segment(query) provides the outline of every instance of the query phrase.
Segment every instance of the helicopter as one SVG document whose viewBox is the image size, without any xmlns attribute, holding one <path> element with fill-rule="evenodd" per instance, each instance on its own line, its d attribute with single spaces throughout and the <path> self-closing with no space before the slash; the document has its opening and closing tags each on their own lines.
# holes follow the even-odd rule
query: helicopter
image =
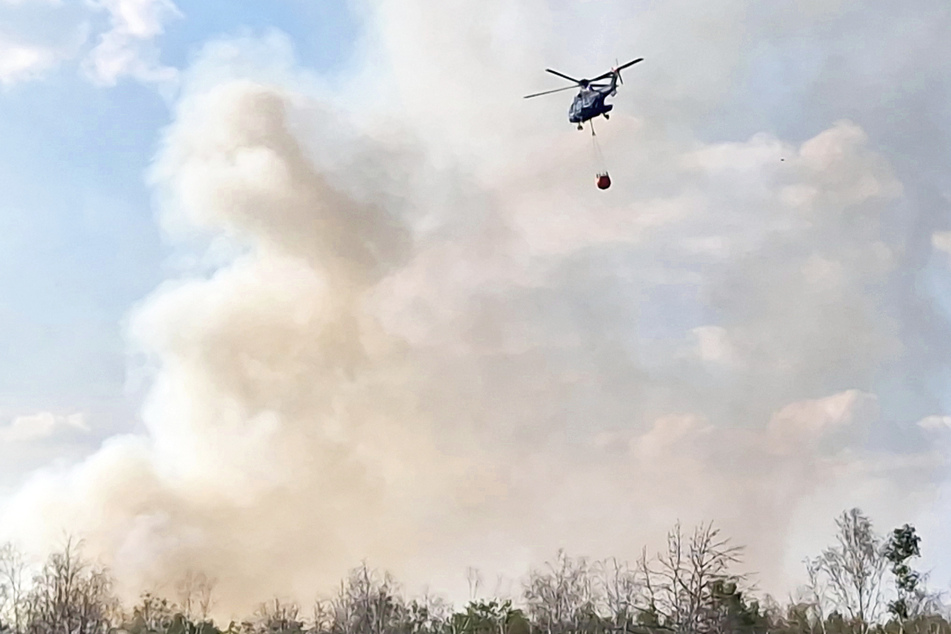
<svg viewBox="0 0 951 634">
<path fill-rule="evenodd" d="M 584 123 L 598 116 L 602 116 L 606 119 L 610 119 L 609 113 L 613 108 L 613 104 L 605 104 L 605 98 L 616 95 L 618 82 L 623 83 L 620 71 L 642 61 L 642 57 L 622 65 L 614 67 L 610 71 L 592 79 L 576 79 L 560 72 L 549 68 L 545 71 L 568 80 L 580 87 L 580 91 L 574 99 L 569 109 L 569 122 L 577 124 L 578 129 L 582 131 Z M 562 88 L 546 91 L 525 96 L 526 99 L 571 89 L 573 85 Z M 593 83 L 610 77 L 610 84 L 601 84 Z"/>
</svg>

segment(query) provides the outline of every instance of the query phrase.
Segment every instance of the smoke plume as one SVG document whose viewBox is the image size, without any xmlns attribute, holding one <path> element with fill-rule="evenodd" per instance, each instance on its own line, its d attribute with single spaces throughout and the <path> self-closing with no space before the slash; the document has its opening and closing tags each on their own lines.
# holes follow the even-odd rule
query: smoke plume
<svg viewBox="0 0 951 634">
<path fill-rule="evenodd" d="M 926 542 L 941 520 L 929 510 L 946 473 L 944 400 L 929 380 L 947 373 L 947 318 L 915 282 L 928 274 L 947 281 L 947 261 L 925 262 L 914 249 L 941 249 L 949 184 L 947 171 L 909 169 L 936 149 L 924 139 L 948 134 L 947 118 L 888 118 L 867 92 L 891 82 L 910 87 L 906 96 L 891 95 L 893 111 L 946 109 L 900 77 L 912 66 L 946 89 L 948 74 L 933 63 L 950 18 L 947 9 L 908 47 L 869 56 L 840 50 L 840 39 L 894 38 L 933 2 L 905 2 L 888 23 L 870 20 L 856 2 L 761 5 L 750 2 L 601 2 L 368 0 L 354 7 L 365 32 L 352 80 L 330 82 L 300 68 L 280 35 L 212 43 L 183 78 L 183 91 L 150 173 L 162 226 L 192 266 L 148 296 L 130 317 L 129 338 L 153 378 L 142 416 L 148 433 L 114 438 L 73 469 L 39 472 L 5 509 L 5 527 L 38 552 L 69 529 L 110 565 L 128 595 L 169 584 L 196 569 L 216 578 L 220 613 L 239 614 L 275 594 L 309 600 L 363 559 L 394 572 L 411 586 L 464 596 L 466 566 L 515 578 L 563 547 L 580 554 L 634 558 L 676 521 L 715 520 L 741 544 L 764 589 L 782 594 L 801 580 L 800 560 L 828 542 L 834 513 L 857 504 L 883 527 L 921 519 Z M 615 183 L 606 193 L 595 190 L 591 139 L 565 122 L 568 97 L 523 101 L 519 96 L 546 87 L 545 66 L 580 75 L 641 54 L 648 60 L 627 71 L 610 121 L 596 124 Z M 913 149 L 890 125 L 924 141 Z"/>
</svg>

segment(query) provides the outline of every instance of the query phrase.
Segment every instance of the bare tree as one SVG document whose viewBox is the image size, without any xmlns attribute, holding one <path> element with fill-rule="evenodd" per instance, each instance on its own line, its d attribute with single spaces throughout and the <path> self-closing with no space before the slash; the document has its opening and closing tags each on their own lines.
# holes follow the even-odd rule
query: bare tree
<svg viewBox="0 0 951 634">
<path fill-rule="evenodd" d="M 597 616 L 601 597 L 593 568 L 586 558 L 570 559 L 563 550 L 558 550 L 556 562 L 547 564 L 548 571 L 532 571 L 524 588 L 524 595 L 530 616 L 538 623 L 543 624 L 549 634 L 579 630 L 580 622 Z"/>
<path fill-rule="evenodd" d="M 646 605 L 641 607 L 641 623 L 656 628 L 673 630 L 689 634 L 708 632 L 716 629 L 716 598 L 724 583 L 739 584 L 745 576 L 730 572 L 731 566 L 741 561 L 742 547 L 730 545 L 729 539 L 721 538 L 719 529 L 714 528 L 712 523 L 698 526 L 688 541 L 678 522 L 668 534 L 666 552 L 659 554 L 653 567 L 644 553 L 638 565 Z"/>
<path fill-rule="evenodd" d="M 311 626 L 310 631 L 314 634 L 325 634 L 333 631 L 334 625 L 334 606 L 333 601 L 322 598 L 316 598 L 313 604 L 312 609 Z"/>
<path fill-rule="evenodd" d="M 298 604 L 291 602 L 284 602 L 276 598 L 271 601 L 260 605 L 254 616 L 253 620 L 244 624 L 246 631 L 255 634 L 301 634 L 304 629 L 304 623 L 300 616 L 300 610 Z"/>
<path fill-rule="evenodd" d="M 401 627 L 405 609 L 402 600 L 398 595 L 395 581 L 387 573 L 380 577 L 369 569 L 365 563 L 360 567 L 352 570 L 347 580 L 341 584 L 340 591 L 332 603 L 333 614 L 332 634 L 381 634 Z"/>
<path fill-rule="evenodd" d="M 9 542 L 0 547 L 0 601 L 2 601 L 2 613 L 12 626 L 13 632 L 20 632 L 23 626 L 23 615 L 26 586 L 27 565 L 21 552 Z"/>
<path fill-rule="evenodd" d="M 844 616 L 853 630 L 861 634 L 866 634 L 882 615 L 884 604 L 882 597 L 883 576 L 888 563 L 882 539 L 873 530 L 871 522 L 858 508 L 853 508 L 836 519 L 837 533 L 837 545 L 829 548 L 807 565 L 814 585 L 822 584 L 825 590 L 822 596 L 816 595 L 817 603 L 826 602 Z"/>
<path fill-rule="evenodd" d="M 605 606 L 607 613 L 613 624 L 615 630 L 628 631 L 633 625 L 639 599 L 644 589 L 638 578 L 637 570 L 631 569 L 628 564 L 619 562 L 615 557 L 600 563 L 599 567 L 601 571 Z"/>
<path fill-rule="evenodd" d="M 466 571 L 466 575 L 469 591 L 469 600 L 474 601 L 478 597 L 479 589 L 483 582 L 483 579 L 480 571 L 477 568 L 469 566 Z"/>
<path fill-rule="evenodd" d="M 178 595 L 184 615 L 191 619 L 207 620 L 213 603 L 213 590 L 218 580 L 208 577 L 205 573 L 188 570 L 177 586 Z"/>
<path fill-rule="evenodd" d="M 800 609 L 796 616 L 802 619 L 809 625 L 811 631 L 819 630 L 822 634 L 826 634 L 826 622 L 827 618 L 826 607 L 830 602 L 828 584 L 821 570 L 818 560 L 806 559 L 804 563 L 806 567 L 808 578 L 808 584 L 803 588 L 802 599 L 797 605 Z"/>
<path fill-rule="evenodd" d="M 36 577 L 26 597 L 24 614 L 25 630 L 30 634 L 104 634 L 119 617 L 119 604 L 112 592 L 112 580 L 104 569 L 94 567 L 81 556 L 81 543 L 76 543 L 70 538 L 61 552 L 52 554 Z"/>
<path fill-rule="evenodd" d="M 662 601 L 661 596 L 661 589 L 658 585 L 657 574 L 651 567 L 651 562 L 647 557 L 647 548 L 643 547 L 640 559 L 637 562 L 636 572 L 639 576 L 638 583 L 642 587 L 641 600 L 636 608 L 638 613 L 638 622 L 649 627 L 657 627 L 662 626 L 661 620 L 663 616 L 659 607 Z"/>
</svg>

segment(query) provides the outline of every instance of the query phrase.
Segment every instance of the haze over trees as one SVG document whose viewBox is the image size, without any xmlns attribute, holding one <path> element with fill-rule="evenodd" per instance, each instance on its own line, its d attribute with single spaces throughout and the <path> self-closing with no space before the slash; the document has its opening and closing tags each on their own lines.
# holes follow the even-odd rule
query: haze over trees
<svg viewBox="0 0 951 634">
<path fill-rule="evenodd" d="M 920 555 L 920 537 L 908 523 L 884 537 L 876 533 L 869 518 L 855 508 L 836 518 L 836 543 L 804 562 L 807 581 L 785 604 L 757 593 L 751 577 L 736 571 L 744 552 L 711 523 L 686 531 L 678 524 L 668 532 L 666 547 L 651 557 L 646 549 L 633 565 L 613 559 L 594 561 L 559 551 L 553 561 L 527 574 L 518 597 L 478 597 L 479 574 L 469 570 L 471 600 L 459 608 L 436 596 L 405 597 L 391 575 L 374 571 L 365 564 L 352 570 L 334 595 L 308 606 L 272 598 L 241 622 L 215 623 L 212 618 L 215 579 L 189 572 L 176 586 L 176 597 L 160 597 L 146 592 L 134 606 L 123 606 L 115 596 L 110 572 L 83 557 L 80 544 L 71 540 L 39 566 L 30 563 L 9 543 L 0 550 L 0 634 L 467 634 L 650 634 L 671 632 L 686 634 L 906 634 L 951 634 L 951 625 L 938 595 L 925 589 L 926 576 L 913 568 L 912 561 Z"/>
</svg>

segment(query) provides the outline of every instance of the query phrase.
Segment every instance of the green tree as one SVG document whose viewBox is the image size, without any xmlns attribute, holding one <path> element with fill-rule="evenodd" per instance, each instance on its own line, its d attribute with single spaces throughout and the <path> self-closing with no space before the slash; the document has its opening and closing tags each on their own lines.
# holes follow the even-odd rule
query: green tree
<svg viewBox="0 0 951 634">
<path fill-rule="evenodd" d="M 449 629 L 454 634 L 529 634 L 530 628 L 529 622 L 522 611 L 514 608 L 510 599 L 503 602 L 494 600 L 488 601 L 470 601 L 464 612 L 458 612 L 452 615 Z"/>
<path fill-rule="evenodd" d="M 444 634 L 449 629 L 452 616 L 452 607 L 439 598 L 427 595 L 420 599 L 413 599 L 404 606 L 402 620 L 402 634 Z"/>
<path fill-rule="evenodd" d="M 123 628 L 131 634 L 165 633 L 171 625 L 174 618 L 178 611 L 177 607 L 164 598 L 154 596 L 150 593 L 144 593 L 141 597 L 139 603 L 132 608 L 131 614 L 126 617 Z"/>
<path fill-rule="evenodd" d="M 911 558 L 920 556 L 920 539 L 913 526 L 906 523 L 903 527 L 894 529 L 885 548 L 885 556 L 892 565 L 891 570 L 895 580 L 898 597 L 888 605 L 888 609 L 901 624 L 908 619 L 914 608 L 915 600 L 918 596 L 920 575 L 909 566 L 907 562 Z"/>
<path fill-rule="evenodd" d="M 711 604 L 705 630 L 718 634 L 755 634 L 768 631 L 770 624 L 768 618 L 760 609 L 759 601 L 748 600 L 738 588 L 736 582 L 720 580 L 713 583 L 711 594 Z"/>
</svg>

